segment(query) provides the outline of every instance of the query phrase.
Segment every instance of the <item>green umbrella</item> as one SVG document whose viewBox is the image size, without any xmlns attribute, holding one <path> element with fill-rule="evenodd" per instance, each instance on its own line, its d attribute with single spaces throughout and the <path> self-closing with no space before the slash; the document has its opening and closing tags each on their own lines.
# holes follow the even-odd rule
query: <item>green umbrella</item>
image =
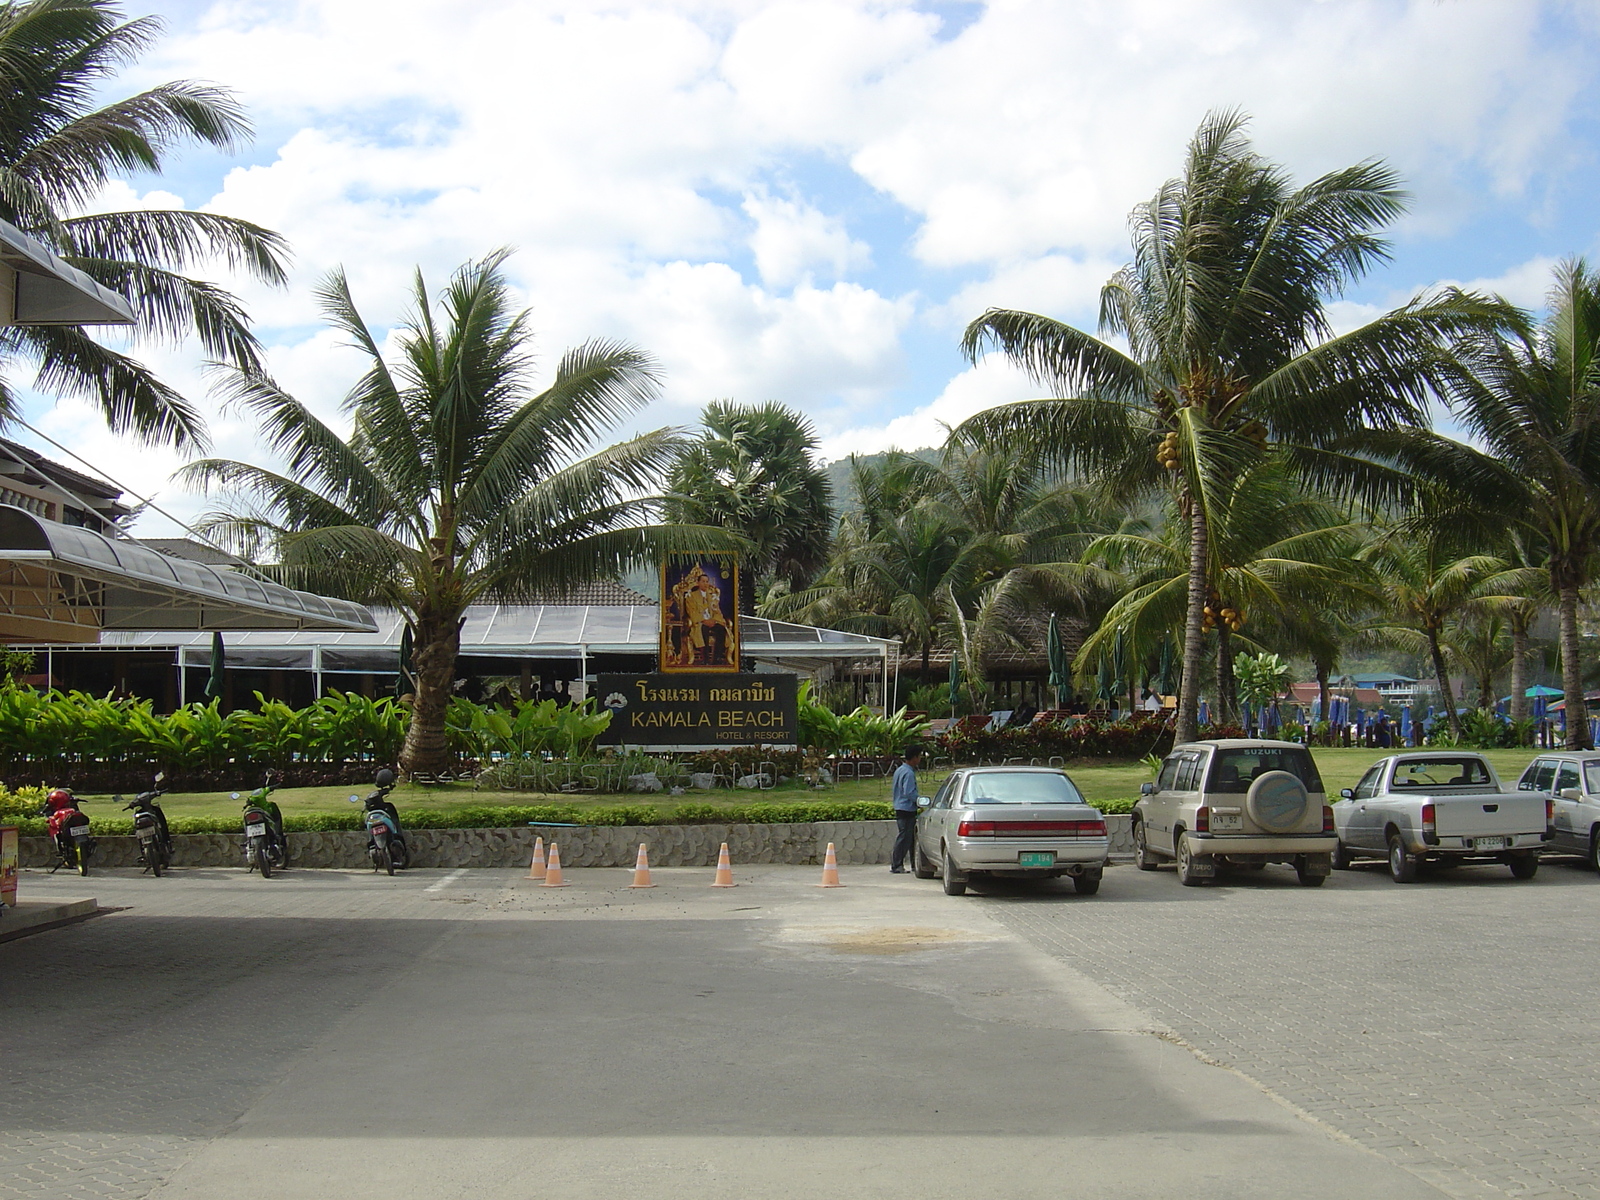
<svg viewBox="0 0 1600 1200">
<path fill-rule="evenodd" d="M 1157 676 L 1157 680 L 1160 691 L 1163 695 L 1175 694 L 1178 689 L 1178 662 L 1171 637 L 1162 639 Z"/>
<path fill-rule="evenodd" d="M 207 700 L 219 699 L 222 695 L 224 687 L 225 653 L 223 637 L 219 630 L 213 633 L 209 676 L 203 693 Z"/>
<path fill-rule="evenodd" d="M 1113 696 L 1119 700 L 1127 694 L 1131 686 L 1130 674 L 1127 661 L 1128 657 L 1124 634 L 1119 631 L 1114 640 L 1110 666 L 1112 681 Z"/>
<path fill-rule="evenodd" d="M 396 698 L 416 690 L 412 682 L 413 664 L 412 656 L 413 646 L 413 633 L 410 624 L 406 623 L 403 628 L 399 650 L 399 669 L 395 684 L 395 694 Z"/>
<path fill-rule="evenodd" d="M 1104 706 L 1108 708 L 1114 707 L 1117 695 L 1117 686 L 1110 659 L 1102 653 L 1099 663 L 1095 694 L 1097 701 L 1103 702 Z"/>
<path fill-rule="evenodd" d="M 952 717 L 957 714 L 959 690 L 961 680 L 961 671 L 958 657 L 952 653 L 949 675 L 949 703 Z"/>
<path fill-rule="evenodd" d="M 1052 613 L 1049 622 L 1047 636 L 1047 658 L 1049 669 L 1049 685 L 1055 690 L 1057 707 L 1064 707 L 1071 685 L 1071 665 L 1063 644 L 1058 615 Z"/>
</svg>

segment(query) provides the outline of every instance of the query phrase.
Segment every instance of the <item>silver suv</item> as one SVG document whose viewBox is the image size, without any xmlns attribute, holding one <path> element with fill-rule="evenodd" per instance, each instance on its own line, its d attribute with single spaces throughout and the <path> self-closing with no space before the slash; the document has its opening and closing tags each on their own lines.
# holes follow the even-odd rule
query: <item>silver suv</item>
<svg viewBox="0 0 1600 1200">
<path fill-rule="evenodd" d="M 1320 886 L 1331 871 L 1330 855 L 1336 844 L 1331 807 L 1325 802 L 1324 786 L 1309 752 L 1297 743 L 1250 739 L 1222 739 L 1178 745 L 1165 760 L 1156 783 L 1145 783 L 1131 818 L 1136 863 L 1141 870 L 1155 870 L 1163 858 L 1174 859 L 1181 884 L 1194 887 L 1228 869 L 1259 869 L 1269 862 L 1292 863 L 1303 886 Z"/>
</svg>

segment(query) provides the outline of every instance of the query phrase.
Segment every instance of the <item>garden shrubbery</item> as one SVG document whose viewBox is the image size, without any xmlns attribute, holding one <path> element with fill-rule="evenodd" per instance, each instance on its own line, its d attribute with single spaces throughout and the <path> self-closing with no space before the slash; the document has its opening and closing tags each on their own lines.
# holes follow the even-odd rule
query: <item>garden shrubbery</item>
<svg viewBox="0 0 1600 1200">
<path fill-rule="evenodd" d="M 1013 758 L 1047 760 L 1051 758 L 1136 760 L 1150 753 L 1164 755 L 1172 745 L 1172 731 L 1165 718 L 1158 714 L 1138 714 L 1127 720 L 1108 722 L 1083 719 L 1071 722 L 1036 722 L 1026 726 L 989 730 L 979 721 L 963 720 L 938 739 L 939 750 L 958 762 Z"/>
</svg>

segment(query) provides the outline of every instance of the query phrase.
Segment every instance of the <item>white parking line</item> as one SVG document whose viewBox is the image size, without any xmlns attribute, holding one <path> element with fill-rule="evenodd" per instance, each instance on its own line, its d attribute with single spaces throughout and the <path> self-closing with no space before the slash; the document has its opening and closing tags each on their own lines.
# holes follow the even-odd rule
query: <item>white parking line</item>
<svg viewBox="0 0 1600 1200">
<path fill-rule="evenodd" d="M 423 890 L 426 894 L 443 890 L 466 873 L 468 868 L 457 868 Z"/>
</svg>

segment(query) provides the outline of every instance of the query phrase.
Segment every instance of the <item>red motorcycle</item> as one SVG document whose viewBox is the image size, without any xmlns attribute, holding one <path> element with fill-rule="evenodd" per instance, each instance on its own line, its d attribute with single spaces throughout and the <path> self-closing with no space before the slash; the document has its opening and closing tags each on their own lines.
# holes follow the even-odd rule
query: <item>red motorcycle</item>
<svg viewBox="0 0 1600 1200">
<path fill-rule="evenodd" d="M 50 870 L 51 874 L 62 867 L 75 868 L 81 876 L 88 876 L 89 862 L 95 848 L 95 843 L 90 830 L 90 818 L 79 809 L 77 800 L 68 789 L 56 788 L 49 792 L 40 814 L 47 818 L 47 831 L 60 859 Z"/>
</svg>

